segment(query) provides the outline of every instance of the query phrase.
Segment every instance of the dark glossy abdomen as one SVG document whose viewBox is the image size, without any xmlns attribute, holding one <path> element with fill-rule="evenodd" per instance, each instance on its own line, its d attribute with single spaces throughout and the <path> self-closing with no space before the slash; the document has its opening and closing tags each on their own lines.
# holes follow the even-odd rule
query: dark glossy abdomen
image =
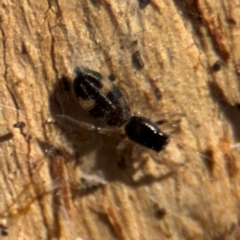
<svg viewBox="0 0 240 240">
<path fill-rule="evenodd" d="M 141 145 L 151 149 L 157 152 L 159 152 L 164 149 L 168 142 L 168 136 L 159 130 L 158 126 L 146 118 L 133 116 L 129 120 L 125 126 L 125 132 L 129 139 Z"/>
</svg>

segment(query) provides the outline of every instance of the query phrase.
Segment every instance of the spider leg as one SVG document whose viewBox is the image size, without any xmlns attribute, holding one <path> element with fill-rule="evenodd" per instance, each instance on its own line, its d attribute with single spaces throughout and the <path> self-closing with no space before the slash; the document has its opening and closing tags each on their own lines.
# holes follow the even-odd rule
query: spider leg
<svg viewBox="0 0 240 240">
<path fill-rule="evenodd" d="M 92 124 L 86 123 L 87 122 L 82 122 L 72 118 L 65 115 L 56 115 L 56 117 L 65 119 L 65 120 L 69 121 L 78 126 L 92 131 L 92 130 L 95 131 L 99 131 L 100 133 L 107 134 L 111 133 L 117 130 L 115 129 L 117 128 L 109 127 L 99 127 Z"/>
</svg>

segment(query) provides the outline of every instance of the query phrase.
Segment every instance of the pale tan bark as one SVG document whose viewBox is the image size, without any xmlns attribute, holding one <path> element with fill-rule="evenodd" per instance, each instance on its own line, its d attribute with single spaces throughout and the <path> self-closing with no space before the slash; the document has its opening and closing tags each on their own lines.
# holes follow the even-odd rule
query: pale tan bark
<svg viewBox="0 0 240 240">
<path fill-rule="evenodd" d="M 208 0 L 190 1 L 153 0 L 146 8 L 140 10 L 137 1 L 110 0 L 88 1 L 16 1 L 2 0 L 0 12 L 0 53 L 1 108 L 0 123 L 0 184 L 1 188 L 0 209 L 0 225 L 3 235 L 8 234 L 9 239 L 143 239 L 239 239 L 239 149 L 236 145 L 240 140 L 239 83 L 240 73 L 239 24 L 240 12 L 237 0 L 212 1 Z M 73 69 L 78 65 L 98 71 L 105 75 L 114 74 L 116 84 L 121 88 L 133 111 L 157 121 L 162 113 L 169 113 L 169 122 L 173 121 L 172 117 L 181 116 L 180 132 L 171 134 L 171 140 L 166 149 L 159 156 L 164 165 L 148 159 L 138 168 L 139 161 L 131 163 L 130 153 L 126 153 L 127 164 L 125 168 L 118 166 L 119 159 L 116 147 L 121 138 L 116 133 L 108 136 L 80 128 L 55 116 L 60 112 L 80 120 L 82 113 L 70 93 L 64 90 L 59 82 L 63 75 L 72 78 Z M 140 51 L 145 68 L 139 71 L 134 68 L 131 57 L 135 50 Z M 79 191 L 93 182 L 104 186 L 91 190 Z M 211 68 L 216 61 L 220 61 L 221 71 L 215 71 Z M 21 129 L 12 127 L 17 122 L 23 122 L 27 125 Z M 139 160 L 145 157 L 148 152 L 143 150 Z M 162 93 L 162 100 L 156 92 L 158 87 Z M 82 176 L 87 182 L 79 182 Z"/>
</svg>

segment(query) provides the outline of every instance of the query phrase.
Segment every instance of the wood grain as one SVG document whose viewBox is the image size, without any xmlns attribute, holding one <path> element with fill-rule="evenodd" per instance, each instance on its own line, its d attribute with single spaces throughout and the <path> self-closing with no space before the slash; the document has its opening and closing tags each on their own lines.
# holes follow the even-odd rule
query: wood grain
<svg viewBox="0 0 240 240">
<path fill-rule="evenodd" d="M 236 0 L 212 1 L 208 0 L 186 1 L 152 0 L 150 4 L 141 9 L 137 1 L 109 0 L 16 1 L 2 0 L 0 12 L 0 92 L 0 179 L 1 183 L 0 208 L 0 226 L 2 238 L 17 239 L 119 239 L 123 240 L 196 239 L 240 239 L 239 220 L 239 177 L 240 103 L 239 88 L 240 72 L 239 23 L 240 9 Z M 159 162 L 152 160 L 149 151 L 139 148 L 138 159 L 132 160 L 131 155 L 133 145 L 127 144 L 125 152 L 119 153 L 116 148 L 123 136 L 115 133 L 108 135 L 85 129 L 59 118 L 57 114 L 64 114 L 80 121 L 88 118 L 80 109 L 70 91 L 73 71 L 77 65 L 101 72 L 107 79 L 109 75 L 116 77 L 114 83 L 121 89 L 134 114 L 140 114 L 155 121 L 165 117 L 170 125 L 180 119 L 179 131 L 171 133 L 170 142 L 165 151 L 159 154 Z M 145 68 L 136 70 L 132 61 L 132 56 L 136 50 L 140 52 Z M 26 126 L 18 128 L 12 126 L 18 122 L 24 122 Z M 218 67 L 213 67 L 218 60 Z"/>
</svg>

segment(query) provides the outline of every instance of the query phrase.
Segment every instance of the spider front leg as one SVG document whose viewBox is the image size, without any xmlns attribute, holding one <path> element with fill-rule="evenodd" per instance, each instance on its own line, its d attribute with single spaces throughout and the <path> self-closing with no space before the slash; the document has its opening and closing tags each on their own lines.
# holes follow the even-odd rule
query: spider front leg
<svg viewBox="0 0 240 240">
<path fill-rule="evenodd" d="M 172 134 L 173 133 L 177 133 L 181 130 L 180 129 L 181 118 L 185 115 L 177 113 L 173 114 L 168 113 L 164 113 L 160 115 L 158 120 L 157 121 L 153 121 L 159 126 L 160 126 L 162 131 L 168 135 Z"/>
<path fill-rule="evenodd" d="M 147 161 L 149 158 L 149 157 L 159 164 L 160 163 L 162 163 L 159 157 L 157 152 L 150 150 L 142 146 L 132 142 L 129 139 L 125 138 L 118 144 L 117 149 L 118 153 L 121 158 L 121 165 L 125 166 L 125 167 L 130 165 L 129 161 L 133 162 L 131 163 L 136 162 L 138 165 L 136 170 L 141 168 Z M 125 158 L 130 159 L 130 161 L 125 160 L 127 159 Z M 124 158 L 124 162 L 123 160 Z"/>
</svg>

